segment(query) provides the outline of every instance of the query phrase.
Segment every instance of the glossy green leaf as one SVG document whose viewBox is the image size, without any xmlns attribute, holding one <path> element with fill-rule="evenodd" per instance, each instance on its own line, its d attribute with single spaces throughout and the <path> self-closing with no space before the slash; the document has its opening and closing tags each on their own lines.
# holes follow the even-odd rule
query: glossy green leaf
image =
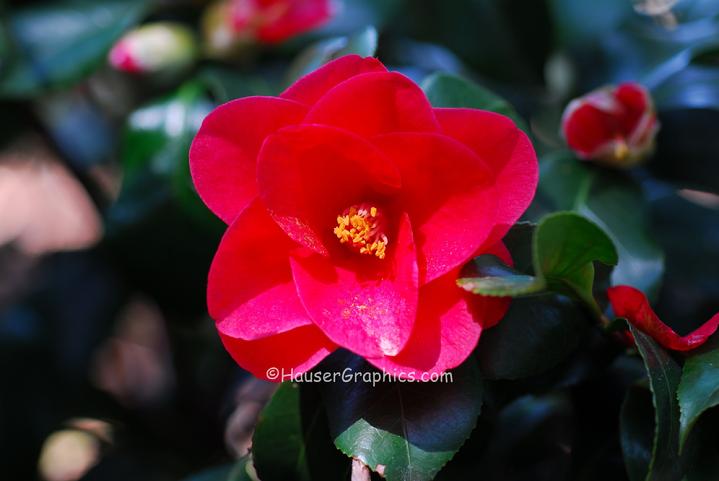
<svg viewBox="0 0 719 481">
<path fill-rule="evenodd" d="M 683 448 L 692 429 L 702 413 L 711 408 L 719 405 L 719 340 L 715 337 L 686 360 L 683 369 L 677 395 L 681 412 L 680 421 L 681 428 L 680 439 L 680 447 Z"/>
<path fill-rule="evenodd" d="M 612 284 L 632 285 L 652 296 L 658 291 L 664 268 L 664 258 L 663 253 L 652 236 L 648 206 L 640 187 L 628 176 L 581 162 L 568 152 L 560 152 L 543 158 L 540 164 L 540 181 L 538 189 L 537 202 L 550 210 L 572 210 L 595 222 L 614 242 L 620 259 L 612 274 Z"/>
<path fill-rule="evenodd" d="M 123 188 L 119 199 L 110 212 L 110 217 L 113 222 L 125 224 L 141 217 L 160 203 L 168 199 L 178 200 L 192 214 L 201 220 L 211 218 L 195 193 L 189 173 L 188 151 L 193 138 L 204 118 L 213 106 L 207 98 L 202 83 L 190 81 L 160 100 L 154 101 L 131 113 L 128 119 L 122 143 L 122 162 L 124 170 Z"/>
<path fill-rule="evenodd" d="M 372 375 L 381 379 L 381 373 L 373 369 L 362 359 L 344 355 L 339 365 L 348 368 L 352 375 L 367 376 L 356 381 L 327 383 L 324 387 L 324 398 L 327 406 L 330 429 L 337 447 L 347 455 L 358 459 L 389 481 L 430 481 L 454 455 L 473 431 L 482 403 L 482 386 L 477 367 L 470 361 L 451 372 L 452 382 L 415 382 L 381 381 L 372 385 Z"/>
<path fill-rule="evenodd" d="M 628 391 L 621 408 L 620 419 L 620 438 L 625 467 L 630 481 L 642 481 L 646 479 L 652 456 L 652 445 L 654 434 L 654 424 L 652 399 L 651 394 L 648 390 L 639 386 L 631 386 Z"/>
<path fill-rule="evenodd" d="M 289 68 L 286 80 L 288 85 L 303 76 L 315 70 L 330 61 L 345 55 L 356 54 L 365 57 L 374 56 L 377 48 L 378 34 L 374 27 L 370 26 L 360 32 L 346 37 L 337 37 L 324 40 L 310 46 L 298 55 Z"/>
<path fill-rule="evenodd" d="M 616 265 L 618 258 L 617 252 L 611 239 L 597 225 L 574 213 L 561 212 L 544 217 L 535 230 L 533 246 L 535 274 L 542 276 L 551 290 L 576 296 L 596 310 L 596 302 L 593 297 L 594 269 L 593 261 L 597 261 L 607 265 Z"/>
<path fill-rule="evenodd" d="M 283 481 L 288 480 L 313 481 L 340 479 L 349 466 L 349 462 L 333 446 L 327 429 L 326 414 L 318 391 L 312 385 L 302 386 L 296 383 L 284 382 L 261 413 L 254 435 L 252 448 L 254 465 L 259 477 L 264 481 Z"/>
<path fill-rule="evenodd" d="M 575 409 L 569 396 L 563 392 L 554 392 L 541 395 L 525 395 L 504 406 L 498 415 L 489 438 L 489 444 L 481 455 L 481 463 L 477 472 L 482 475 L 455 479 L 524 480 L 534 479 L 538 472 L 549 473 L 556 479 L 568 479 L 569 468 L 572 461 L 571 450 L 574 426 Z M 476 458 L 479 453 L 472 453 Z"/>
<path fill-rule="evenodd" d="M 493 261 L 491 256 L 477 259 L 468 266 L 470 273 L 466 270 L 458 281 L 459 286 L 476 294 L 495 296 L 520 296 L 549 290 L 561 294 L 579 298 L 595 312 L 599 311 L 593 293 L 595 275 L 594 262 L 597 261 L 609 266 L 617 264 L 617 252 L 610 238 L 596 225 L 575 213 L 561 212 L 544 217 L 535 230 L 532 240 L 532 268 L 534 276 L 523 274 L 502 265 L 495 257 Z"/>
<path fill-rule="evenodd" d="M 489 379 L 518 379 L 537 375 L 557 365 L 576 349 L 591 323 L 582 308 L 578 304 L 563 296 L 547 294 L 541 296 L 514 299 L 506 315 L 498 325 L 482 333 L 476 354 L 483 377 Z"/>
<path fill-rule="evenodd" d="M 491 111 L 510 117 L 523 130 L 527 130 L 525 123 L 512 106 L 505 100 L 484 87 L 465 79 L 445 73 L 436 73 L 424 80 L 422 86 L 431 104 L 435 107 L 460 108 L 473 108 Z"/>
<path fill-rule="evenodd" d="M 464 289 L 475 294 L 494 297 L 519 296 L 541 291 L 546 287 L 542 280 L 530 275 L 522 274 L 507 266 L 499 259 L 492 255 L 484 255 L 476 258 L 469 264 L 468 268 L 472 273 L 463 272 L 463 277 L 458 280 L 458 285 Z"/>
<path fill-rule="evenodd" d="M 11 97 L 26 97 L 47 89 L 67 86 L 85 77 L 105 62 L 105 56 L 115 41 L 128 29 L 138 22 L 154 3 L 142 0 L 108 0 L 100 2 L 93 0 L 64 0 L 39 4 L 12 10 L 8 17 L 8 35 L 13 54 L 8 69 L 0 74 L 0 96 Z"/>
<path fill-rule="evenodd" d="M 630 325 L 630 330 L 635 340 L 636 345 L 645 365 L 648 376 L 654 408 L 654 427 L 650 461 L 647 466 L 647 472 L 643 480 L 648 481 L 678 481 L 682 479 L 683 473 L 683 462 L 679 453 L 680 413 L 677 392 L 681 376 L 681 369 L 675 360 L 650 337 Z M 638 467 L 634 466 L 630 469 L 638 471 Z"/>
</svg>

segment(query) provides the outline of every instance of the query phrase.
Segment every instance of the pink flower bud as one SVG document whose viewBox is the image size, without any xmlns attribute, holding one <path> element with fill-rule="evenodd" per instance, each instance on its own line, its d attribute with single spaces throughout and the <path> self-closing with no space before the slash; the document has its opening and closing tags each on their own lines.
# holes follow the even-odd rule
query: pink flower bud
<svg viewBox="0 0 719 481">
<path fill-rule="evenodd" d="M 125 34 L 113 47 L 108 56 L 109 63 L 118 70 L 134 74 L 149 74 L 175 72 L 181 71 L 191 66 L 197 58 L 198 50 L 194 34 L 189 28 L 181 24 L 169 22 L 157 22 L 144 25 Z"/>
<path fill-rule="evenodd" d="M 593 160 L 613 167 L 629 168 L 643 161 L 653 152 L 655 137 L 659 127 L 653 103 L 648 91 L 641 85 L 634 83 L 625 83 L 618 86 L 602 88 L 570 102 L 563 115 L 562 122 L 562 132 L 569 146 L 582 160 Z"/>
</svg>

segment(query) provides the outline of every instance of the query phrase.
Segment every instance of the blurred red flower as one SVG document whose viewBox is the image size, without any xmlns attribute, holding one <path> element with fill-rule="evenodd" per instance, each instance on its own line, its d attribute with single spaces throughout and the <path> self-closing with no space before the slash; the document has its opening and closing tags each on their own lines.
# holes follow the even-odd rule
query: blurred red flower
<svg viewBox="0 0 719 481">
<path fill-rule="evenodd" d="M 694 331 L 684 336 L 680 336 L 668 326 L 661 321 L 650 305 L 647 298 L 641 291 L 629 286 L 617 286 L 609 289 L 608 294 L 612 307 L 617 317 L 625 318 L 635 327 L 651 337 L 665 348 L 678 351 L 687 351 L 699 347 L 719 328 L 719 313 Z"/>
<path fill-rule="evenodd" d="M 562 132 L 570 148 L 581 158 L 587 160 L 596 160 L 617 167 L 629 167 L 636 164 L 648 156 L 653 150 L 655 137 L 659 127 L 651 97 L 644 87 L 635 83 L 625 83 L 615 87 L 602 88 L 572 101 L 565 110 L 562 120 Z"/>
<path fill-rule="evenodd" d="M 232 27 L 236 34 L 253 38 L 266 43 L 273 43 L 282 41 L 315 28 L 326 22 L 334 15 L 335 5 L 332 0 L 230 0 L 229 7 Z"/>
<path fill-rule="evenodd" d="M 219 106 L 205 120 L 191 147 L 190 162 L 196 190 L 210 209 L 230 225 L 220 245 L 209 274 L 208 307 L 226 347 L 240 365 L 263 379 L 268 368 L 275 367 L 298 374 L 311 368 L 339 346 L 356 353 L 387 372 L 404 377 L 443 372 L 464 362 L 476 345 L 482 330 L 497 323 L 506 311 L 509 300 L 472 296 L 455 285 L 458 271 L 471 257 L 488 252 L 512 262 L 500 240 L 530 204 L 537 184 L 538 170 L 536 155 L 528 138 L 507 117 L 478 109 L 433 109 L 421 89 L 405 76 L 389 71 L 374 58 L 343 56 L 299 80 L 278 97 L 247 97 Z"/>
</svg>

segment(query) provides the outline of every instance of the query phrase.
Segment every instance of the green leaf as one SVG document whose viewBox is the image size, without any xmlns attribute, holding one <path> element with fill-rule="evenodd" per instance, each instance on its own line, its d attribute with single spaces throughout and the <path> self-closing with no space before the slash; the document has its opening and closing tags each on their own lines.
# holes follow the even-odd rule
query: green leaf
<svg viewBox="0 0 719 481">
<path fill-rule="evenodd" d="M 498 325 L 482 333 L 479 344 L 475 352 L 483 377 L 487 379 L 518 379 L 537 375 L 557 365 L 578 347 L 590 324 L 584 312 L 577 304 L 562 296 L 546 294 L 542 296 L 514 299 L 506 315 Z"/>
<path fill-rule="evenodd" d="M 476 365 L 469 362 L 450 372 L 452 382 L 405 382 L 385 380 L 372 384 L 372 376 L 382 380 L 382 373 L 373 369 L 361 358 L 340 353 L 343 358 L 335 358 L 345 371 L 359 378 L 355 381 L 329 383 L 325 385 L 324 399 L 327 406 L 330 429 L 337 447 L 347 455 L 358 459 L 389 481 L 429 481 L 452 458 L 472 432 L 480 412 L 482 401 L 482 385 Z"/>
<path fill-rule="evenodd" d="M 612 274 L 612 284 L 632 285 L 652 296 L 658 291 L 664 269 L 664 258 L 663 253 L 654 239 L 649 226 L 650 218 L 647 204 L 639 185 L 626 175 L 595 167 L 579 160 L 566 151 L 543 157 L 540 166 L 540 181 L 536 201 L 550 210 L 569 210 L 579 213 L 599 225 L 613 241 L 618 251 L 619 261 Z"/>
<path fill-rule="evenodd" d="M 598 311 L 592 292 L 594 280 L 594 260 L 609 265 L 616 265 L 619 257 L 612 241 L 597 225 L 574 213 L 561 212 L 544 217 L 535 231 L 533 246 L 535 275 L 542 276 L 551 290 L 558 292 L 576 296 Z"/>
<path fill-rule="evenodd" d="M 284 382 L 261 413 L 253 439 L 253 462 L 259 477 L 264 481 L 284 481 L 290 479 L 300 481 L 312 481 L 341 479 L 344 471 L 348 471 L 349 463 L 332 445 L 327 426 L 325 411 L 319 393 L 311 385 L 301 386 L 296 383 Z"/>
<path fill-rule="evenodd" d="M 677 395 L 681 412 L 680 421 L 680 450 L 683 448 L 692 429 L 702 413 L 711 408 L 719 405 L 719 339 L 715 336 L 711 341 L 703 346 L 695 353 L 687 359 L 684 365 Z"/>
<path fill-rule="evenodd" d="M 542 291 L 545 286 L 542 280 L 530 275 L 522 274 L 507 266 L 499 259 L 492 255 L 482 255 L 474 259 L 467 267 L 472 271 L 471 278 L 469 273 L 463 272 L 463 277 L 458 280 L 458 285 L 464 289 L 475 294 L 494 297 L 519 296 Z"/>
<path fill-rule="evenodd" d="M 679 453 L 680 414 L 677 393 L 681 375 L 681 368 L 652 338 L 630 325 L 630 331 L 634 337 L 637 348 L 644 362 L 648 377 L 654 408 L 654 432 L 650 459 L 644 481 L 678 481 L 682 479 L 683 471 L 683 462 Z M 630 468 L 638 471 L 638 464 Z"/>
<path fill-rule="evenodd" d="M 93 0 L 65 0 L 15 9 L 8 15 L 8 33 L 10 45 L 14 54 L 7 70 L 0 77 L 0 97 L 27 97 L 51 88 L 66 87 L 88 75 L 105 62 L 105 56 L 115 41 L 127 30 L 138 22 L 154 3 L 142 0 L 107 0 L 100 2 Z"/>
<path fill-rule="evenodd" d="M 122 143 L 122 162 L 125 176 L 119 200 L 110 210 L 110 218 L 114 223 L 125 224 L 133 222 L 145 215 L 160 203 L 170 199 L 178 200 L 187 211 L 199 219 L 215 224 L 213 219 L 201 203 L 194 190 L 190 176 L 188 154 L 190 144 L 202 121 L 213 106 L 207 98 L 202 84 L 198 82 L 188 82 L 164 98 L 152 102 L 134 111 L 128 118 Z"/>
<path fill-rule="evenodd" d="M 288 85 L 303 76 L 315 70 L 325 64 L 344 55 L 355 54 L 365 57 L 374 56 L 377 48 L 378 34 L 374 27 L 369 26 L 360 32 L 346 37 L 336 37 L 323 40 L 308 47 L 298 55 L 289 68 L 286 81 Z"/>
<path fill-rule="evenodd" d="M 651 394 L 648 390 L 638 386 L 632 386 L 628 390 L 621 408 L 620 417 L 620 438 L 625 467 L 630 481 L 642 481 L 646 479 L 652 455 L 652 442 L 654 435 L 654 420 L 652 415 L 653 409 Z"/>
<path fill-rule="evenodd" d="M 615 265 L 618 259 L 616 250 L 611 240 L 599 227 L 579 215 L 569 212 L 560 212 L 544 217 L 535 230 L 532 241 L 532 265 L 534 276 L 522 274 L 505 266 L 495 258 L 488 256 L 476 259 L 467 269 L 474 270 L 474 276 L 465 272 L 458 281 L 458 285 L 473 293 L 492 296 L 520 296 L 549 290 L 561 294 L 579 298 L 596 313 L 599 309 L 593 295 L 595 274 L 593 262 L 598 261 L 608 265 Z"/>
<path fill-rule="evenodd" d="M 512 119 L 521 130 L 528 131 L 524 121 L 508 102 L 482 86 L 459 77 L 444 73 L 437 73 L 430 76 L 423 81 L 422 88 L 426 94 L 431 104 L 435 107 L 460 108 L 473 108 L 491 111 L 504 115 Z"/>
<path fill-rule="evenodd" d="M 481 453 L 481 461 L 475 472 L 483 473 L 479 479 L 503 480 L 521 480 L 548 479 L 536 473 L 552 473 L 556 479 L 569 479 L 563 474 L 568 472 L 569 465 L 572 461 L 572 452 L 565 447 L 572 446 L 577 412 L 567 392 L 558 391 L 540 395 L 524 395 L 504 406 L 497 416 L 486 447 Z M 476 479 L 477 475 L 470 477 L 468 472 L 465 477 L 454 477 L 453 481 L 460 479 Z M 471 455 L 476 459 L 479 453 L 475 452 Z"/>
</svg>

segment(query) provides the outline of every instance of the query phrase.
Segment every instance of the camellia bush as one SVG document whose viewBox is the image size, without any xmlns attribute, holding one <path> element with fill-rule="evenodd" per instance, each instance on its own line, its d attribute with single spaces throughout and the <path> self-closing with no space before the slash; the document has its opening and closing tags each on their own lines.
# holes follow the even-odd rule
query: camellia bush
<svg viewBox="0 0 719 481">
<path fill-rule="evenodd" d="M 81 480 L 290 481 L 568 480 L 713 481 L 719 479 L 719 106 L 719 3 L 712 0 L 507 0 L 187 0 L 71 0 L 10 2 L 0 8 L 0 447 L 1 479 Z"/>
</svg>

